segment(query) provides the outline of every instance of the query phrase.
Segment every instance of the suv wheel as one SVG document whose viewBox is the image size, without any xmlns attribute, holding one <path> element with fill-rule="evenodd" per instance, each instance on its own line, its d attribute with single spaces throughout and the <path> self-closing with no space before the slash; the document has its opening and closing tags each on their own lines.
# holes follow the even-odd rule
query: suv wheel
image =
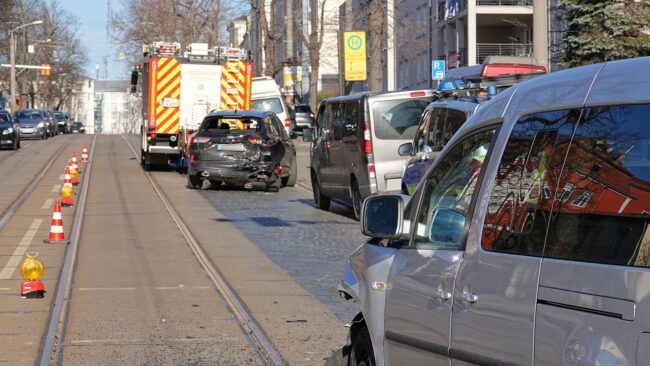
<svg viewBox="0 0 650 366">
<path fill-rule="evenodd" d="M 202 180 L 198 177 L 188 174 L 187 177 L 187 188 L 192 189 L 201 189 L 202 187 Z"/>
<path fill-rule="evenodd" d="M 367 327 L 363 326 L 352 341 L 351 350 L 349 357 L 348 364 L 350 366 L 374 366 L 375 364 L 374 355 L 371 341 Z"/>
<path fill-rule="evenodd" d="M 314 198 L 315 203 L 316 207 L 322 210 L 329 210 L 331 202 L 331 200 L 329 197 L 322 195 L 319 184 L 317 179 L 312 174 L 312 186 Z"/>
<path fill-rule="evenodd" d="M 291 165 L 290 174 L 288 177 L 282 178 L 282 185 L 285 186 L 291 187 L 295 186 L 297 179 L 297 164 L 295 160 L 296 159 L 294 159 Z"/>
</svg>

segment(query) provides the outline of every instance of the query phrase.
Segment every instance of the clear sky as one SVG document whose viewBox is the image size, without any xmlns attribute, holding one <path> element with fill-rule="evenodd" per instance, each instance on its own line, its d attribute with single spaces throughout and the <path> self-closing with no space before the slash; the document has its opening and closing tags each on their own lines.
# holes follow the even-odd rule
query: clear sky
<svg viewBox="0 0 650 366">
<path fill-rule="evenodd" d="M 119 44 L 108 43 L 106 34 L 107 16 L 107 3 L 110 1 L 113 12 L 119 11 L 122 0 L 58 0 L 60 6 L 78 17 L 80 24 L 80 28 L 78 34 L 87 52 L 88 62 L 85 69 L 88 77 L 96 78 L 96 66 L 99 66 L 99 79 L 105 79 L 105 69 L 103 59 L 106 55 L 108 59 L 108 80 L 130 79 L 130 75 L 123 62 L 118 59 L 119 51 L 120 53 Z"/>
</svg>

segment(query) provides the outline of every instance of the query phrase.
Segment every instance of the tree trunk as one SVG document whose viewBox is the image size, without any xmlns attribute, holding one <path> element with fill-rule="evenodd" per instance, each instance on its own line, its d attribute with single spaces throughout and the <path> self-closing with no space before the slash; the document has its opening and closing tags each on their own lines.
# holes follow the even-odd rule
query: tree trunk
<svg viewBox="0 0 650 366">
<path fill-rule="evenodd" d="M 381 91 L 383 88 L 383 63 L 382 50 L 384 31 L 384 19 L 385 13 L 382 4 L 380 0 L 370 0 L 368 3 L 368 26 L 369 59 L 369 76 L 368 85 L 370 91 Z"/>
<path fill-rule="evenodd" d="M 316 54 L 318 56 L 314 57 L 310 57 L 310 66 L 309 91 L 309 103 L 311 110 L 315 112 L 317 111 L 318 95 L 318 91 L 319 69 L 320 61 L 318 55 L 320 54 L 315 53 L 310 50 L 310 56 Z"/>
</svg>

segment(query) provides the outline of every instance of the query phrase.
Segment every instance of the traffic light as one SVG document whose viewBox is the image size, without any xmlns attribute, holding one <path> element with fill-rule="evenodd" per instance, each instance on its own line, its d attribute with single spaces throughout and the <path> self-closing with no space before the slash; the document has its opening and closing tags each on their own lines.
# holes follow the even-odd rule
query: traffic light
<svg viewBox="0 0 650 366">
<path fill-rule="evenodd" d="M 48 64 L 41 64 L 41 67 L 47 67 L 47 69 L 41 69 L 39 73 L 42 76 L 50 76 L 51 74 L 51 70 L 49 67 L 51 66 Z"/>
</svg>

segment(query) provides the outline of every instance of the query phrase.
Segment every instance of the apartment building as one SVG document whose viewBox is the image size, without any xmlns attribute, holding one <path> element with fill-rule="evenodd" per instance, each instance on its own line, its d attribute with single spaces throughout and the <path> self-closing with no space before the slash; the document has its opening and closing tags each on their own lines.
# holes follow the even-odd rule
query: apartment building
<svg viewBox="0 0 650 366">
<path fill-rule="evenodd" d="M 489 55 L 529 57 L 542 65 L 549 66 L 549 52 L 548 11 L 547 0 L 430 0 L 396 0 L 395 15 L 400 20 L 400 27 L 396 27 L 396 83 L 398 89 L 412 89 L 431 85 L 431 60 L 445 60 L 448 69 L 479 64 Z M 430 44 L 430 50 L 422 44 Z"/>
<path fill-rule="evenodd" d="M 141 100 L 132 94 L 128 92 L 129 80 L 98 80 L 95 84 L 95 108 L 94 127 L 95 133 L 113 134 L 122 133 L 137 133 L 141 126 L 140 110 L 141 106 Z"/>
</svg>

